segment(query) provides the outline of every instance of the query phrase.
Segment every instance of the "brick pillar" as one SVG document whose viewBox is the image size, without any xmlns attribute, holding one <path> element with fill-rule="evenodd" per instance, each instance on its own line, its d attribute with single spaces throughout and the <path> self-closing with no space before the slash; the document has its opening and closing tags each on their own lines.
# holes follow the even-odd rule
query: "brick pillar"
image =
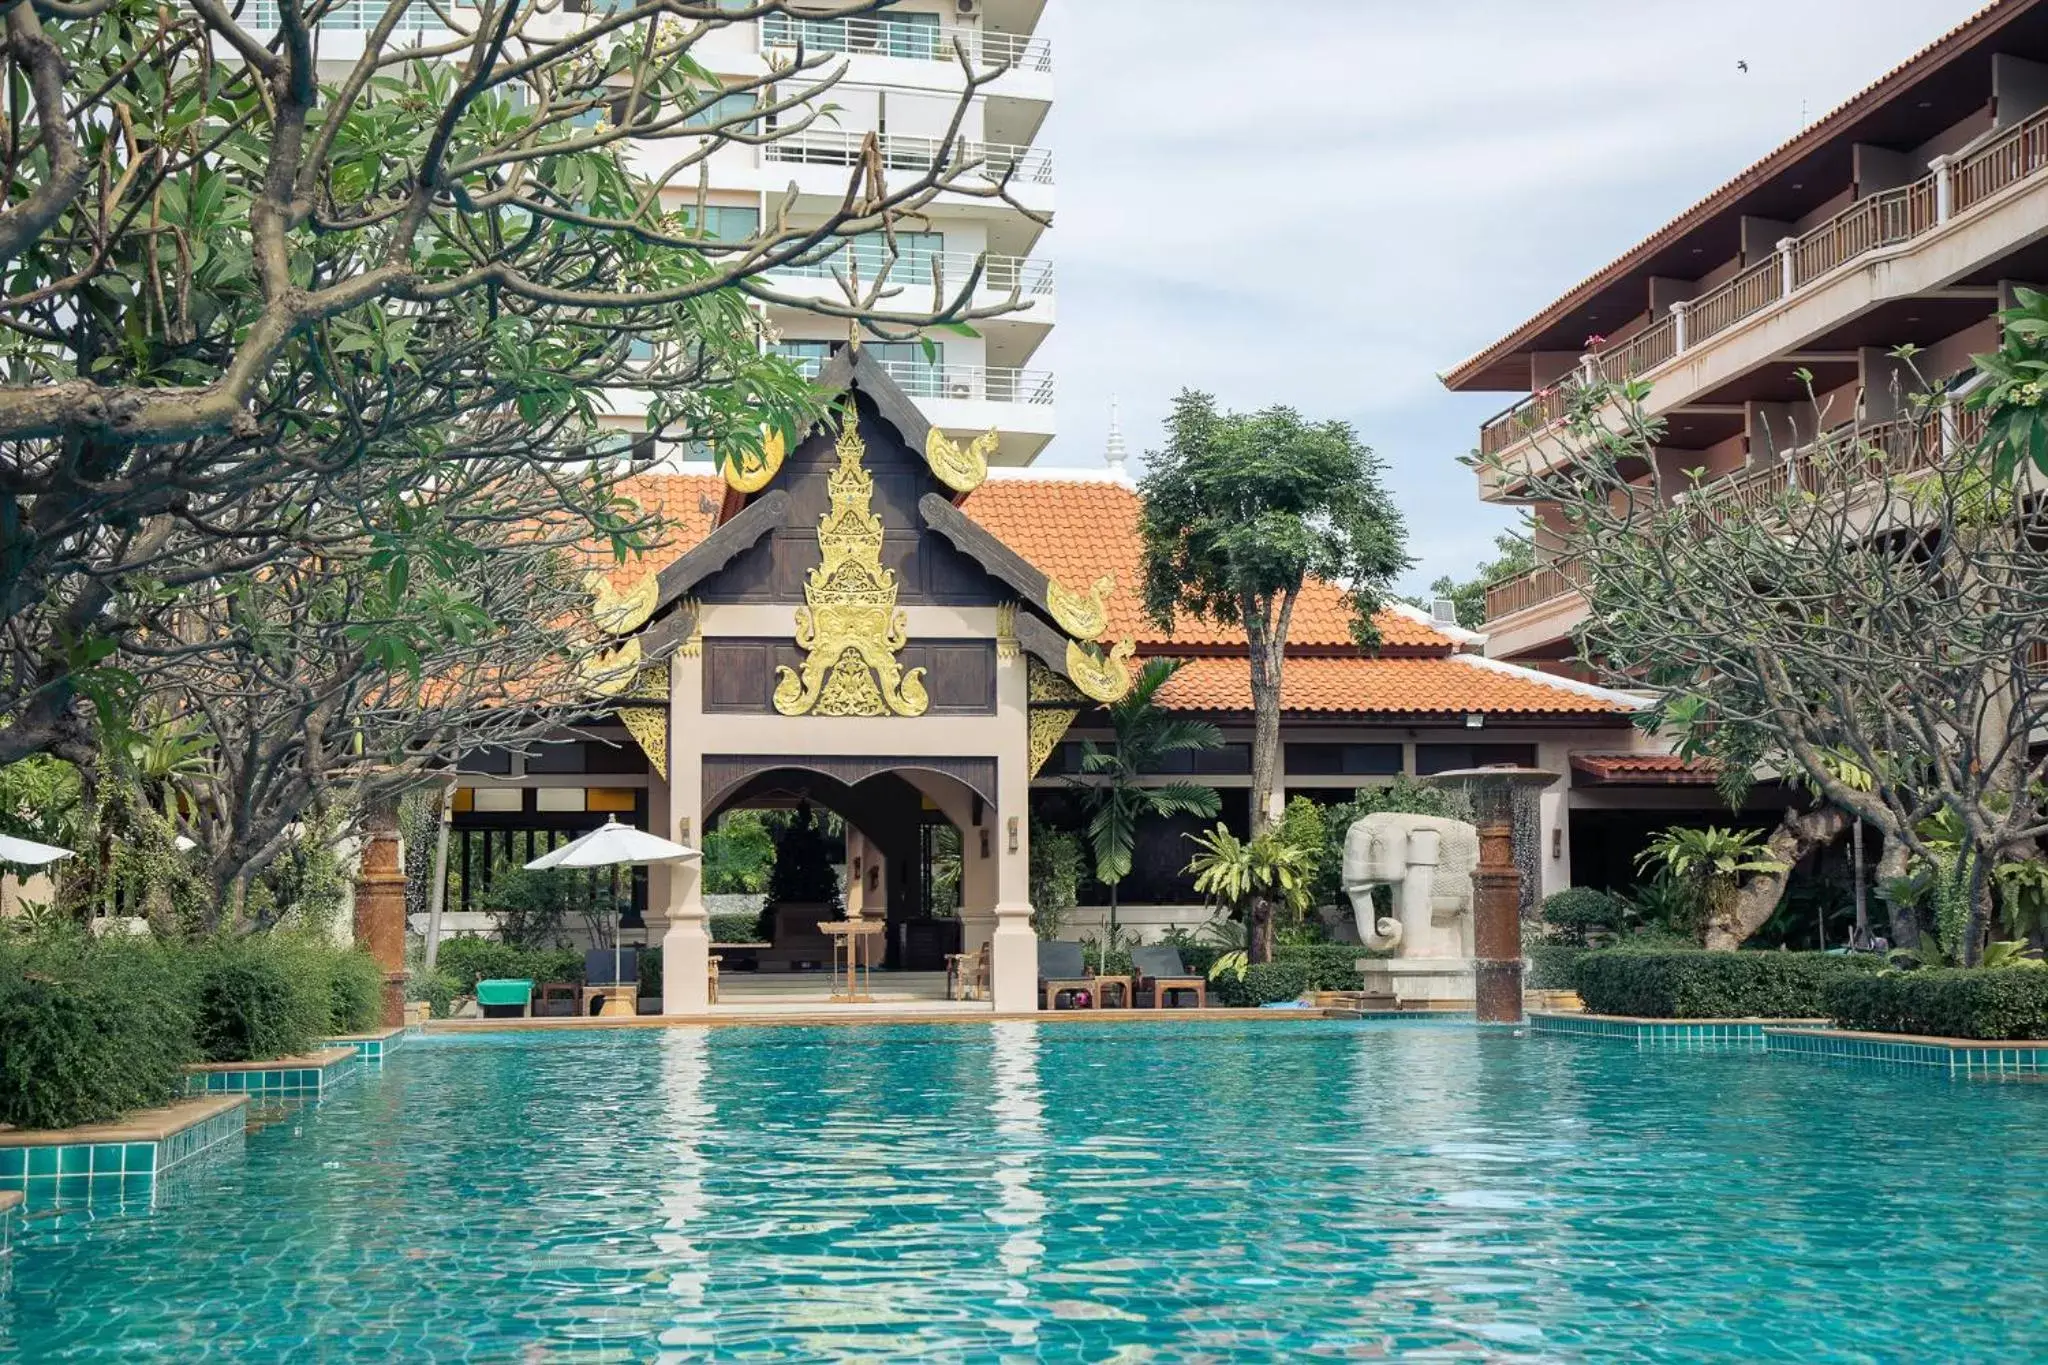
<svg viewBox="0 0 2048 1365">
<path fill-rule="evenodd" d="M 1523 970 L 1520 939 L 1520 875 L 1514 860 L 1511 807 L 1503 801 L 1497 809 L 1481 813 L 1479 863 L 1474 875 L 1474 980 L 1476 1017 L 1480 1023 L 1520 1023 L 1523 1019 Z"/>
<path fill-rule="evenodd" d="M 405 877 L 401 865 L 396 801 L 381 800 L 366 810 L 364 840 L 355 887 L 354 934 L 357 945 L 369 952 L 385 973 L 383 1026 L 390 1027 L 404 1024 Z"/>
</svg>

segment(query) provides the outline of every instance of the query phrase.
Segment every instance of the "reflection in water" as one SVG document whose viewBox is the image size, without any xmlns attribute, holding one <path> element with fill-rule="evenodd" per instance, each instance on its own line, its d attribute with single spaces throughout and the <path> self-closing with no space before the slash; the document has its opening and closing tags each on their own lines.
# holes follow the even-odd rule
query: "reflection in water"
<svg viewBox="0 0 2048 1365">
<path fill-rule="evenodd" d="M 670 1158 L 660 1184 L 658 1204 L 663 1224 L 652 1240 L 674 1267 L 667 1280 L 676 1313 L 675 1326 L 661 1334 L 663 1347 L 708 1347 L 713 1344 L 712 1315 L 705 1311 L 711 1257 L 694 1235 L 708 1212 L 705 1184 L 709 1162 L 704 1153 L 716 1127 L 716 1107 L 708 1093 L 709 1045 L 708 1029 L 676 1029 L 663 1034 L 660 1079 L 662 1123 Z"/>
<path fill-rule="evenodd" d="M 995 1120 L 996 1160 L 993 1173 L 997 1188 L 996 1205 L 990 1219 L 1007 1232 L 997 1255 L 1006 1276 L 1001 1304 L 1020 1311 L 1020 1317 L 1008 1323 L 1014 1344 L 1029 1347 L 1036 1336 L 1033 1320 L 1022 1314 L 1030 1298 L 1029 1280 L 1042 1264 L 1045 1249 L 1040 1230 L 1048 1208 L 1045 1195 L 1033 1185 L 1034 1167 L 1045 1144 L 1045 1112 L 1039 1073 L 1039 1025 L 1007 1022 L 993 1025 L 993 1091 L 990 1111 Z"/>
</svg>

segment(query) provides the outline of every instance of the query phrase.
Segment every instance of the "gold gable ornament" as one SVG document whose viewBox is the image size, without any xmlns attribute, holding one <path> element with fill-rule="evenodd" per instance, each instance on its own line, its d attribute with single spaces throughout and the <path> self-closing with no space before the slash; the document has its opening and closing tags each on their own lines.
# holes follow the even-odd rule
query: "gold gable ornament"
<svg viewBox="0 0 2048 1365">
<path fill-rule="evenodd" d="M 1069 640 L 1066 652 L 1066 672 L 1076 687 L 1089 698 L 1106 705 L 1118 701 L 1129 691 L 1133 681 L 1126 662 L 1135 654 L 1135 641 L 1126 639 L 1116 643 L 1106 654 L 1093 646 Z"/>
<path fill-rule="evenodd" d="M 627 696 L 637 700 L 659 702 L 659 705 L 628 705 L 617 708 L 617 717 L 645 754 L 656 774 L 666 781 L 668 774 L 670 667 L 666 662 L 641 669 Z"/>
<path fill-rule="evenodd" d="M 781 431 L 764 427 L 759 452 L 744 451 L 730 460 L 722 462 L 721 471 L 728 486 L 738 492 L 745 494 L 756 492 L 767 486 L 779 471 L 786 457 L 786 443 Z"/>
<path fill-rule="evenodd" d="M 1036 777 L 1088 700 L 1071 682 L 1033 657 L 1028 660 L 1027 683 L 1028 714 L 1027 745 L 1028 769 L 1031 777 Z"/>
<path fill-rule="evenodd" d="M 625 641 L 615 649 L 589 655 L 578 666 L 580 680 L 589 691 L 600 696 L 613 697 L 623 694 L 633 683 L 641 665 L 642 647 L 638 636 Z"/>
<path fill-rule="evenodd" d="M 1057 624 L 1070 635 L 1082 641 L 1095 640 L 1107 631 L 1109 623 L 1107 599 L 1116 589 L 1115 575 L 1104 574 L 1091 584 L 1089 593 L 1085 596 L 1068 589 L 1056 580 L 1048 578 L 1046 596 L 1048 609 Z"/>
<path fill-rule="evenodd" d="M 611 635 L 625 635 L 637 629 L 649 619 L 658 603 L 659 586 L 658 575 L 649 572 L 632 587 L 620 592 L 603 571 L 594 571 L 585 577 L 584 583 L 594 600 L 593 621 L 600 629 Z"/>
<path fill-rule="evenodd" d="M 846 415 L 836 449 L 839 465 L 827 478 L 831 507 L 821 518 L 817 535 L 823 561 L 806 575 L 805 606 L 797 610 L 796 644 L 808 653 L 800 671 L 779 667 L 773 705 L 783 715 L 874 716 L 920 716 L 930 705 L 919 668 L 904 672 L 895 656 L 907 641 L 907 615 L 896 607 L 899 586 L 895 574 L 880 563 L 885 528 L 872 509 L 873 477 L 861 465 L 865 451 L 853 415 Z"/>
<path fill-rule="evenodd" d="M 964 450 L 935 426 L 928 433 L 925 453 L 928 464 L 935 476 L 949 488 L 959 493 L 970 493 L 986 480 L 988 469 L 987 457 L 996 450 L 1000 439 L 996 430 L 992 429 L 972 441 Z"/>
</svg>

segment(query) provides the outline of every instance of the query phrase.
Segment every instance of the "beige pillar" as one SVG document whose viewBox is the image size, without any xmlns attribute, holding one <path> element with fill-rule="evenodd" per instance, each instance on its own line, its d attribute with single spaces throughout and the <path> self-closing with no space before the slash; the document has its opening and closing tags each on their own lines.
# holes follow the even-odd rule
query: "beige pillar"
<svg viewBox="0 0 2048 1365">
<path fill-rule="evenodd" d="M 991 936 L 991 979 L 993 1000 L 997 1012 L 1032 1012 L 1038 1008 L 1037 975 L 1037 939 L 1031 925 L 1031 907 L 1029 902 L 1028 763 L 1025 750 L 1028 716 L 1025 663 L 1021 656 L 1006 662 L 998 673 L 998 713 L 1006 743 L 998 761 L 998 802 L 984 818 L 993 822 L 991 837 L 997 869 L 994 931 Z"/>
<path fill-rule="evenodd" d="M 703 1014 L 710 1009 L 708 979 L 710 944 L 707 913 L 702 896 L 701 859 L 673 864 L 667 880 L 666 929 L 662 937 L 663 1014 Z M 661 833 L 695 848 L 701 848 L 704 830 L 701 748 L 701 657 L 680 650 L 673 660 L 670 735 L 669 827 Z"/>
</svg>

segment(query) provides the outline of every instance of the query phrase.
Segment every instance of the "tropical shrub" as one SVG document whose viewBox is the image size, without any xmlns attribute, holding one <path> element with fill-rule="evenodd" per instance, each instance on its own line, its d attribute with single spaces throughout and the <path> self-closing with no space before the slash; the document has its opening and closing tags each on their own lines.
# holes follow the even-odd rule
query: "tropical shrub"
<svg viewBox="0 0 2048 1365">
<path fill-rule="evenodd" d="M 1541 918 L 1555 942 L 1582 947 L 1597 939 L 1618 934 L 1623 930 L 1632 907 L 1623 899 L 1607 891 L 1586 887 L 1570 887 L 1554 893 L 1544 899 L 1541 906 Z"/>
<path fill-rule="evenodd" d="M 1693 884 L 1699 890 L 1701 917 L 1696 929 L 1709 948 L 1734 948 L 1747 935 L 1734 929 L 1736 904 L 1744 877 L 1785 872 L 1785 865 L 1772 857 L 1762 834 L 1753 830 L 1672 826 L 1654 837 L 1639 856 L 1638 865 L 1646 870 L 1657 869 L 1679 881 Z"/>
<path fill-rule="evenodd" d="M 1297 998 L 1310 988 L 1308 967 L 1301 962 L 1275 961 L 1249 964 L 1241 979 L 1233 982 L 1228 991 L 1233 998 L 1224 1003 L 1253 1006 L 1290 1001 Z"/>
<path fill-rule="evenodd" d="M 764 932 L 763 915 L 759 913 L 713 915 L 709 917 L 709 934 L 714 943 L 747 943 L 765 940 L 768 936 Z"/>
<path fill-rule="evenodd" d="M 0 940 L 0 1122 L 27 1128 L 56 1128 L 111 1121 L 132 1110 L 167 1103 L 180 1092 L 183 1065 L 194 1058 L 193 1018 L 182 975 L 155 945 L 124 939 L 92 940 L 72 932 L 27 942 Z"/>
<path fill-rule="evenodd" d="M 727 811 L 703 837 L 701 873 L 705 894 L 760 894 L 766 892 L 776 855 L 774 840 L 760 810 Z"/>
<path fill-rule="evenodd" d="M 1576 990 L 1591 1013 L 1658 1018 L 1815 1018 L 1827 1015 L 1826 986 L 1840 976 L 1877 973 L 1884 964 L 1873 956 L 1812 953 L 1716 951 L 1693 949 L 1666 951 L 1618 948 L 1590 952 L 1576 963 Z"/>
<path fill-rule="evenodd" d="M 2048 971 L 2036 965 L 1969 969 L 1931 969 L 1842 977 L 1827 984 L 1826 1012 L 1844 1029 L 1974 1039 L 2048 1039 Z"/>
<path fill-rule="evenodd" d="M 384 971 L 368 953 L 359 949 L 322 948 L 315 951 L 324 960 L 329 988 L 330 1014 L 329 1032 L 333 1034 L 357 1033 L 380 1027 L 383 1017 Z"/>
<path fill-rule="evenodd" d="M 1077 903 L 1080 880 L 1084 870 L 1085 850 L 1080 836 L 1033 818 L 1029 833 L 1029 896 L 1033 911 L 1033 927 L 1041 939 L 1057 938 L 1065 911 Z"/>
<path fill-rule="evenodd" d="M 408 975 L 406 994 L 408 1001 L 427 1003 L 430 1017 L 438 1019 L 450 1017 L 454 1002 L 463 992 L 459 980 L 451 973 L 438 967 L 433 972 L 415 971 Z"/>
<path fill-rule="evenodd" d="M 1360 958 L 1383 958 L 1391 955 L 1389 951 L 1368 949 L 1356 944 L 1319 943 L 1315 944 L 1280 944 L 1275 951 L 1275 962 L 1299 965 L 1307 975 L 1307 990 L 1358 991 L 1363 985 L 1356 964 Z"/>
<path fill-rule="evenodd" d="M 331 978 L 316 954 L 289 940 L 258 936 L 202 944 L 194 950 L 191 973 L 195 1041 L 205 1061 L 222 1062 L 262 1060 L 304 1053 L 327 1034 L 334 1011 Z"/>
</svg>

